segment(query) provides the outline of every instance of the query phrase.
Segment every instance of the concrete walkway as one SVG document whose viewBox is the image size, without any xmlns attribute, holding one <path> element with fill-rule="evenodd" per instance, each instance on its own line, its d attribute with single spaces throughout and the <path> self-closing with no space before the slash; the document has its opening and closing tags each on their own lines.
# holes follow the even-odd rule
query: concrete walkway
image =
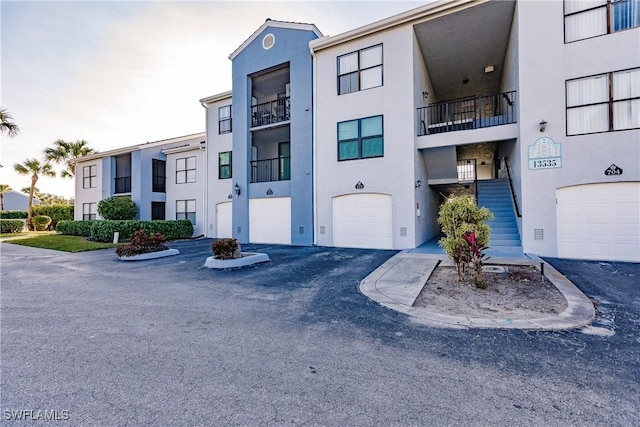
<svg viewBox="0 0 640 427">
<path fill-rule="evenodd" d="M 500 258 L 492 257 L 489 263 L 501 265 L 535 265 L 539 267 L 544 262 L 544 274 L 556 287 L 566 299 L 568 307 L 560 314 L 544 318 L 528 319 L 496 319 L 455 316 L 433 312 L 421 307 L 412 307 L 432 272 L 439 265 L 453 265 L 445 255 L 410 252 L 405 251 L 395 255 L 367 276 L 360 284 L 360 290 L 371 299 L 390 309 L 407 314 L 415 321 L 433 326 L 460 328 L 495 328 L 541 330 L 566 330 L 588 326 L 595 318 L 595 309 L 590 300 L 572 283 L 550 265 L 539 258 L 532 256 L 525 258 Z"/>
</svg>

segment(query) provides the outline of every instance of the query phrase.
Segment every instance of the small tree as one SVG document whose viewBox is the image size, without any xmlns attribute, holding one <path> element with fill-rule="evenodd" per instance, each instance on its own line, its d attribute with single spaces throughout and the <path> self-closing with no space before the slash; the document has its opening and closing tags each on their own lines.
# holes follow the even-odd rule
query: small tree
<svg viewBox="0 0 640 427">
<path fill-rule="evenodd" d="M 479 208 L 471 196 L 464 195 L 460 196 L 451 195 L 440 208 L 438 219 L 445 236 L 438 242 L 454 263 L 460 280 L 464 280 L 465 267 L 471 263 L 476 271 L 476 284 L 478 284 L 484 255 L 482 252 L 489 243 L 490 227 L 483 222 L 493 219 L 493 214 L 485 207 Z"/>
<path fill-rule="evenodd" d="M 31 183 L 28 200 L 28 209 L 27 207 L 28 214 L 26 222 L 30 230 L 33 226 L 31 222 L 33 215 L 33 199 L 37 181 L 42 176 L 54 177 L 56 175 L 52 168 L 50 163 L 46 162 L 42 163 L 36 159 L 27 159 L 21 164 L 14 164 L 14 170 L 21 175 L 31 175 Z"/>
<path fill-rule="evenodd" d="M 135 218 L 137 214 L 137 206 L 130 198 L 113 196 L 102 200 L 98 203 L 97 210 L 101 217 L 107 220 L 130 220 Z"/>
<path fill-rule="evenodd" d="M 8 137 L 13 137 L 17 135 L 20 131 L 18 125 L 13 122 L 13 118 L 11 114 L 5 108 L 0 108 L 0 133 L 4 134 L 6 133 Z"/>
<path fill-rule="evenodd" d="M 4 196 L 6 192 L 12 191 L 12 188 L 7 184 L 0 184 L 0 211 L 4 211 Z"/>
</svg>

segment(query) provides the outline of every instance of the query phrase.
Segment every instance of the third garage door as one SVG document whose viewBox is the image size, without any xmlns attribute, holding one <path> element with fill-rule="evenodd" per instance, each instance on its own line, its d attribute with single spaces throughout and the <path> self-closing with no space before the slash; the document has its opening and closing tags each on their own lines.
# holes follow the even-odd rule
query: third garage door
<svg viewBox="0 0 640 427">
<path fill-rule="evenodd" d="M 332 204 L 333 226 L 333 245 L 339 247 L 347 247 L 389 249 L 393 249 L 392 220 L 392 196 L 383 194 L 367 193 L 365 194 L 356 194 L 334 197 Z"/>
</svg>

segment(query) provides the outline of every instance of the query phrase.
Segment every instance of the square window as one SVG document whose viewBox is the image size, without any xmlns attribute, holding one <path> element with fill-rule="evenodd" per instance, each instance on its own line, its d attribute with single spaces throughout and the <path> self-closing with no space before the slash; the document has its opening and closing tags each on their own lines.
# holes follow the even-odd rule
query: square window
<svg viewBox="0 0 640 427">
<path fill-rule="evenodd" d="M 360 159 L 376 157 L 382 157 L 384 153 L 383 120 L 383 116 L 375 116 L 366 118 L 338 123 L 338 161 Z"/>
<path fill-rule="evenodd" d="M 383 53 L 381 44 L 339 56 L 337 60 L 338 76 L 338 94 L 340 95 L 380 86 L 383 86 Z"/>
</svg>

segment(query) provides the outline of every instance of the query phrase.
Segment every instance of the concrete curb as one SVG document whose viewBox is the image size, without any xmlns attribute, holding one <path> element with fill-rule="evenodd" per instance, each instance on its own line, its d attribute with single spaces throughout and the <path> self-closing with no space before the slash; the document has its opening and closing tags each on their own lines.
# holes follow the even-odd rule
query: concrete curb
<svg viewBox="0 0 640 427">
<path fill-rule="evenodd" d="M 117 257 L 121 261 L 138 261 L 154 259 L 177 255 L 180 253 L 177 249 L 168 249 L 166 250 L 136 255 L 130 256 Z"/>
<path fill-rule="evenodd" d="M 590 324 L 595 318 L 595 308 L 589 299 L 572 283 L 550 265 L 536 256 L 530 256 L 530 260 L 501 258 L 491 258 L 487 264 L 506 265 L 539 265 L 544 262 L 544 274 L 566 299 L 568 306 L 563 312 L 550 317 L 531 319 L 494 319 L 447 315 L 433 312 L 424 308 L 412 307 L 415 301 L 436 265 L 451 265 L 450 261 L 442 255 L 421 254 L 410 252 L 401 252 L 392 257 L 360 282 L 360 291 L 367 296 L 385 307 L 411 316 L 414 321 L 432 326 L 455 328 L 495 328 L 533 330 L 565 330 L 584 327 Z"/>
</svg>

